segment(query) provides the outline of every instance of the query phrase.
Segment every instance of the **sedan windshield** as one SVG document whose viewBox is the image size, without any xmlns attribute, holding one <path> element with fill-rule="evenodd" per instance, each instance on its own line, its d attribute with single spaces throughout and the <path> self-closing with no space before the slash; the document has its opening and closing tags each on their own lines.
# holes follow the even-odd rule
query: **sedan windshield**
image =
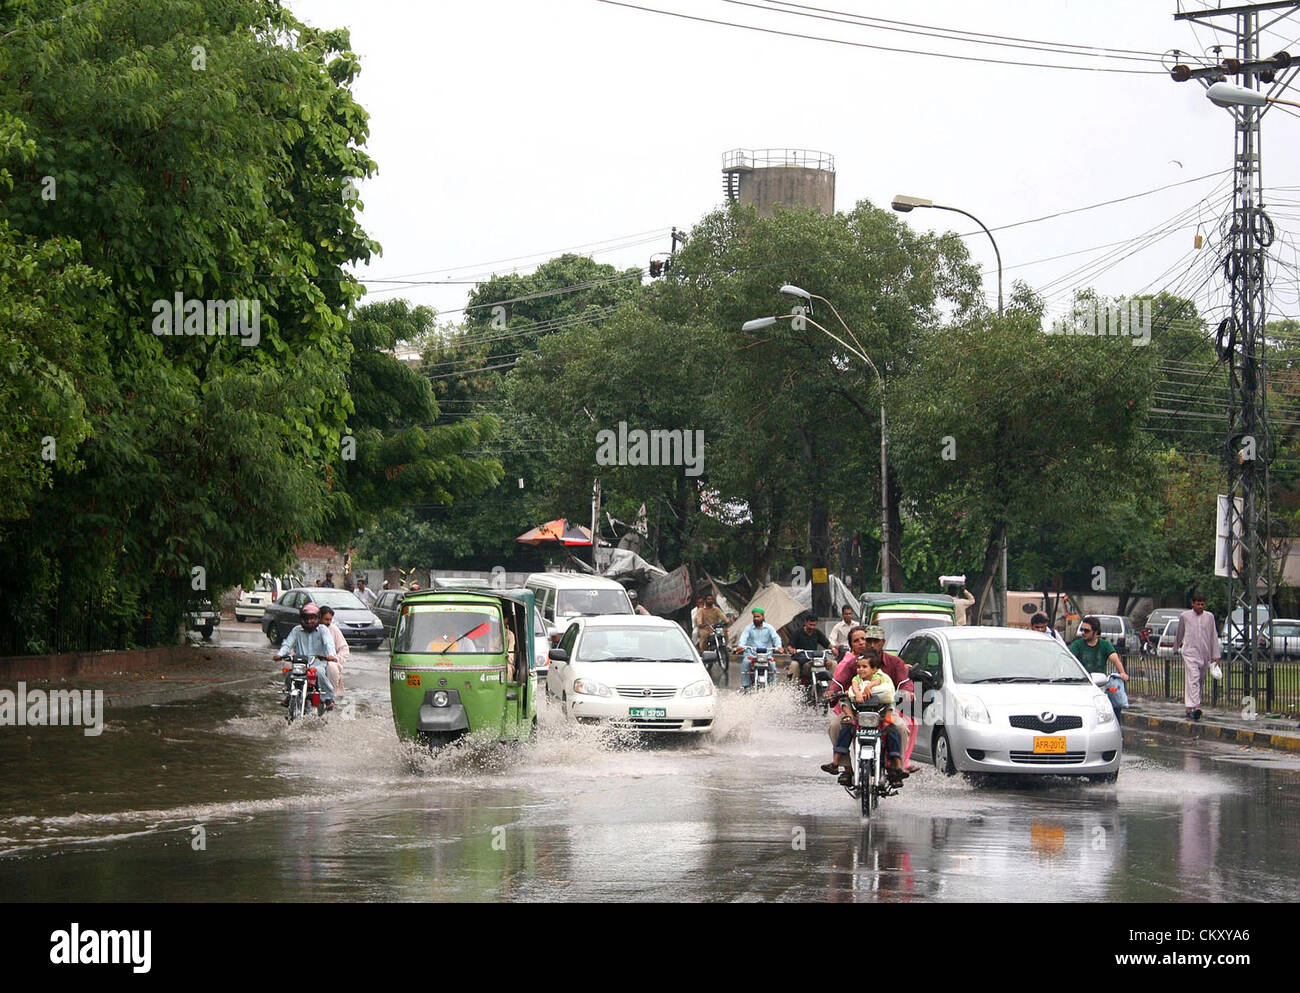
<svg viewBox="0 0 1300 993">
<path fill-rule="evenodd" d="M 679 628 L 602 627 L 587 629 L 578 643 L 575 661 L 695 662 L 695 658 L 689 641 Z"/>
<path fill-rule="evenodd" d="M 1079 662 L 1053 639 L 980 638 L 950 641 L 955 682 L 963 683 L 1030 682 L 1087 682 L 1090 678 Z"/>
<path fill-rule="evenodd" d="M 317 590 L 312 595 L 312 600 L 320 606 L 329 606 L 337 609 L 366 609 L 353 593 L 345 590 Z"/>
<path fill-rule="evenodd" d="M 618 590 L 596 589 L 561 591 L 558 596 L 557 613 L 564 616 L 593 616 L 613 614 L 628 614 L 632 613 L 626 593 Z"/>
</svg>

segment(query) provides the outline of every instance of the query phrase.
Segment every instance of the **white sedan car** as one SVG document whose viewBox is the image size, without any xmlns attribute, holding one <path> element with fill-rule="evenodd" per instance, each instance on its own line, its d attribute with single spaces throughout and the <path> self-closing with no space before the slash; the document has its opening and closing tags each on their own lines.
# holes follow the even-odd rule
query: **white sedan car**
<svg viewBox="0 0 1300 993">
<path fill-rule="evenodd" d="M 559 701 L 566 717 L 580 721 L 613 720 L 644 731 L 706 734 L 713 727 L 716 699 L 714 685 L 692 643 L 680 626 L 663 618 L 641 615 L 608 615 L 579 618 L 569 625 L 558 646 L 551 650 L 546 684 L 548 697 Z"/>
</svg>

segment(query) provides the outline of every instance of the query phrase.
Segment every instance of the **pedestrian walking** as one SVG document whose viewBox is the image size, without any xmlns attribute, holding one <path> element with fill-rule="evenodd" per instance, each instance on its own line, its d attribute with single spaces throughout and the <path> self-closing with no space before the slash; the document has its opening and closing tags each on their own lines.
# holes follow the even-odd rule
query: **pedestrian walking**
<svg viewBox="0 0 1300 993">
<path fill-rule="evenodd" d="M 1175 652 L 1181 653 L 1185 667 L 1185 710 L 1187 719 L 1198 721 L 1202 718 L 1202 691 L 1207 673 L 1212 665 L 1218 663 L 1221 657 L 1221 647 L 1214 615 L 1205 610 L 1205 595 L 1196 592 L 1191 598 L 1192 608 L 1181 613 L 1178 632 L 1175 643 Z"/>
</svg>

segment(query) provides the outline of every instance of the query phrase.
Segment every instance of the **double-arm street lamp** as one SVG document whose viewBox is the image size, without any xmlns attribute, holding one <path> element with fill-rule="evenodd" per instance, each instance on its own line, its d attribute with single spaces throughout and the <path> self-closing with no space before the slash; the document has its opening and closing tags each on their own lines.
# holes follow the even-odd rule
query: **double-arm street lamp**
<svg viewBox="0 0 1300 993">
<path fill-rule="evenodd" d="M 881 509 L 882 531 L 881 542 L 882 592 L 890 592 L 889 567 L 889 515 L 887 462 L 888 438 L 885 403 L 885 389 L 883 377 L 855 335 L 827 299 L 788 284 L 781 287 L 781 293 L 807 300 L 811 314 L 811 301 L 815 299 L 824 302 L 839 322 L 853 343 L 851 344 L 814 320 L 807 313 L 782 315 L 753 319 L 742 324 L 742 331 L 749 332 L 771 327 L 779 320 L 792 320 L 799 318 L 826 334 L 853 355 L 862 360 L 874 373 L 879 384 L 881 407 Z"/>
<path fill-rule="evenodd" d="M 998 315 L 1000 319 L 1004 315 L 1003 292 L 1003 270 L 1000 252 L 991 232 L 983 222 L 968 212 L 954 207 L 936 204 L 932 200 L 899 194 L 893 198 L 891 205 L 894 210 L 903 213 L 909 212 L 916 208 L 925 208 L 943 210 L 959 213 L 973 221 L 987 234 L 994 248 L 998 274 Z M 1005 625 L 1007 620 L 1007 539 L 1004 531 L 1001 553 L 1001 582 L 999 610 L 1000 623 Z"/>
</svg>

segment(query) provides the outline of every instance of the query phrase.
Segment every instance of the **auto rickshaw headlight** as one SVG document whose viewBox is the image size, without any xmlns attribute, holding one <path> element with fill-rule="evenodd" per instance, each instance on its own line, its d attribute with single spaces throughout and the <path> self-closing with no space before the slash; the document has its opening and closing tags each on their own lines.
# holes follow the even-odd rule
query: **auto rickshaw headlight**
<svg viewBox="0 0 1300 993">
<path fill-rule="evenodd" d="M 711 681 L 706 679 L 697 681 L 685 687 L 682 692 L 683 698 L 689 698 L 704 697 L 713 695 L 713 685 Z"/>
<path fill-rule="evenodd" d="M 446 691 L 439 690 L 435 692 L 432 697 L 432 704 L 436 707 L 444 707 L 448 705 L 449 697 Z"/>
</svg>

